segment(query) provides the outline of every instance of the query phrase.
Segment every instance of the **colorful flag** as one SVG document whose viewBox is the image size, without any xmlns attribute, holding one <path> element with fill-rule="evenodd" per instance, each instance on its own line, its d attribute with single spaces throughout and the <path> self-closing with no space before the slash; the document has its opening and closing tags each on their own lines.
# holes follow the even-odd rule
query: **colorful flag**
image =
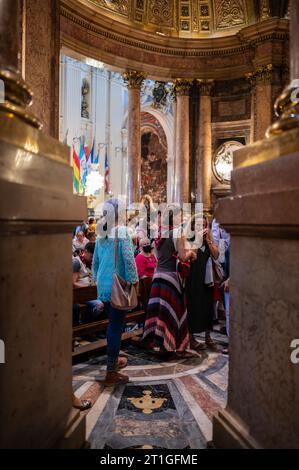
<svg viewBox="0 0 299 470">
<path fill-rule="evenodd" d="M 92 165 L 94 161 L 94 150 L 95 142 L 93 139 L 93 143 L 92 148 L 90 152 L 89 157 L 87 160 L 87 174 L 91 174 L 90 173 L 92 169 Z"/>
<path fill-rule="evenodd" d="M 80 163 L 79 158 L 77 154 L 74 145 L 73 147 L 73 175 L 74 189 L 76 193 L 79 193 L 80 191 Z"/>
<path fill-rule="evenodd" d="M 80 168 L 80 173 L 81 179 L 80 186 L 80 190 L 83 189 L 83 191 L 86 183 L 87 173 L 87 163 L 84 150 L 84 146 L 82 142 L 83 139 L 80 136 L 80 150 L 79 154 Z"/>
<path fill-rule="evenodd" d="M 100 150 L 98 146 L 98 151 L 96 156 L 94 158 L 94 164 L 99 164 L 100 162 Z"/>
<path fill-rule="evenodd" d="M 95 139 L 93 139 L 93 143 L 91 151 L 90 150 L 89 160 L 91 164 L 95 163 L 94 160 L 95 143 Z"/>
<path fill-rule="evenodd" d="M 105 183 L 104 188 L 105 186 L 105 192 L 106 194 L 109 193 L 109 165 L 108 160 L 107 147 L 106 145 L 105 152 Z"/>
<path fill-rule="evenodd" d="M 86 160 L 87 162 L 89 158 L 89 149 L 86 137 L 85 136 L 84 143 L 84 152 Z"/>
</svg>

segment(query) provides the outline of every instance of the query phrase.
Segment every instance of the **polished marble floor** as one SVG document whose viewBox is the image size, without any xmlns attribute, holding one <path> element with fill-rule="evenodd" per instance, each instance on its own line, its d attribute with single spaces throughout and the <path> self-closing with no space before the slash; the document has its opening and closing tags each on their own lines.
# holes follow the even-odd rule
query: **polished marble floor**
<svg viewBox="0 0 299 470">
<path fill-rule="evenodd" d="M 212 418 L 214 413 L 225 406 L 227 389 L 228 357 L 221 353 L 221 348 L 227 345 L 227 338 L 215 332 L 211 336 L 219 343 L 219 351 L 206 350 L 196 357 L 185 359 L 175 359 L 163 362 L 158 358 L 132 345 L 125 346 L 122 352 L 128 356 L 128 365 L 123 371 L 131 378 L 128 384 L 115 387 L 104 387 L 100 382 L 105 374 L 105 356 L 92 358 L 73 367 L 73 377 L 75 393 L 78 397 L 92 399 L 93 407 L 87 412 L 87 438 L 92 448 L 101 449 L 148 448 L 184 449 L 188 448 L 195 449 L 205 448 L 212 437 Z"/>
</svg>

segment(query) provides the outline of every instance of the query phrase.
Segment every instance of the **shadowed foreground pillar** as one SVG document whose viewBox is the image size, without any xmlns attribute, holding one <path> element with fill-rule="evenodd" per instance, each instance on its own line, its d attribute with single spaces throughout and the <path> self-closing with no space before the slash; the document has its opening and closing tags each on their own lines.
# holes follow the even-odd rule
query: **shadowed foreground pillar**
<svg viewBox="0 0 299 470">
<path fill-rule="evenodd" d="M 231 235 L 230 298 L 230 358 L 227 408 L 214 416 L 213 439 L 216 448 L 299 448 L 299 365 L 291 360 L 291 343 L 299 337 L 299 293 L 298 289 L 299 269 L 299 120 L 298 104 L 291 97 L 297 72 L 299 35 L 298 22 L 299 9 L 297 0 L 291 3 L 291 57 L 292 83 L 278 100 L 276 108 L 279 119 L 268 132 L 269 138 L 235 152 L 231 197 L 220 201 L 216 213 L 216 218 Z"/>
<path fill-rule="evenodd" d="M 0 295 L 1 306 L 0 325 L 0 338 L 5 342 L 5 364 L 0 364 L 0 448 L 23 448 L 82 447 L 85 439 L 85 417 L 72 407 L 71 343 L 72 339 L 72 294 L 71 239 L 74 225 L 86 217 L 86 200 L 72 195 L 72 170 L 68 162 L 70 149 L 39 131 L 40 123 L 27 109 L 32 95 L 18 73 L 18 47 L 14 37 L 18 37 L 19 13 L 19 2 L 15 0 L 0 0 L 0 31 L 7 39 L 5 45 L 0 46 L 0 76 L 5 82 L 5 102 L 0 104 L 0 232 L 1 236 Z"/>
</svg>

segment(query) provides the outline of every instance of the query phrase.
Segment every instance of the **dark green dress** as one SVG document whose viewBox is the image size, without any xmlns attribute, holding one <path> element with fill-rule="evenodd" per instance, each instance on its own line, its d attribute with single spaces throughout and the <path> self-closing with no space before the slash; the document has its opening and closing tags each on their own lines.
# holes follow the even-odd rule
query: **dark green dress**
<svg viewBox="0 0 299 470">
<path fill-rule="evenodd" d="M 193 334 L 200 333 L 206 331 L 212 331 L 213 327 L 213 317 L 214 313 L 213 306 L 213 294 L 214 288 L 204 284 L 206 268 L 206 265 L 211 254 L 207 246 L 204 252 L 200 249 L 197 250 L 197 259 L 191 264 L 190 275 L 187 280 L 185 289 L 186 291 L 188 317 L 189 331 Z"/>
</svg>

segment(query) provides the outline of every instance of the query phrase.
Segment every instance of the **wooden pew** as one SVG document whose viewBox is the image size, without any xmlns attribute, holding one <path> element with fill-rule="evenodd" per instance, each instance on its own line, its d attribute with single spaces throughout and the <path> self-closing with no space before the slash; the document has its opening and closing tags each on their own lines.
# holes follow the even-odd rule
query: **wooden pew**
<svg viewBox="0 0 299 470">
<path fill-rule="evenodd" d="M 73 289 L 73 304 L 80 304 L 80 312 L 84 318 L 87 308 L 84 302 L 91 300 L 95 300 L 97 297 L 97 291 L 96 286 L 90 286 L 86 287 Z M 108 326 L 108 319 L 104 319 L 73 327 L 73 342 L 76 337 L 105 330 Z M 106 339 L 101 339 L 78 347 L 74 348 L 72 355 L 74 360 L 82 355 L 86 355 L 89 353 L 93 353 L 106 347 L 107 343 Z M 126 316 L 125 323 L 136 322 L 140 323 L 144 321 L 145 314 L 144 310 L 136 309 L 135 311 L 129 312 Z M 122 336 L 122 341 L 126 341 L 143 333 L 141 328 L 132 332 L 124 332 Z"/>
</svg>

